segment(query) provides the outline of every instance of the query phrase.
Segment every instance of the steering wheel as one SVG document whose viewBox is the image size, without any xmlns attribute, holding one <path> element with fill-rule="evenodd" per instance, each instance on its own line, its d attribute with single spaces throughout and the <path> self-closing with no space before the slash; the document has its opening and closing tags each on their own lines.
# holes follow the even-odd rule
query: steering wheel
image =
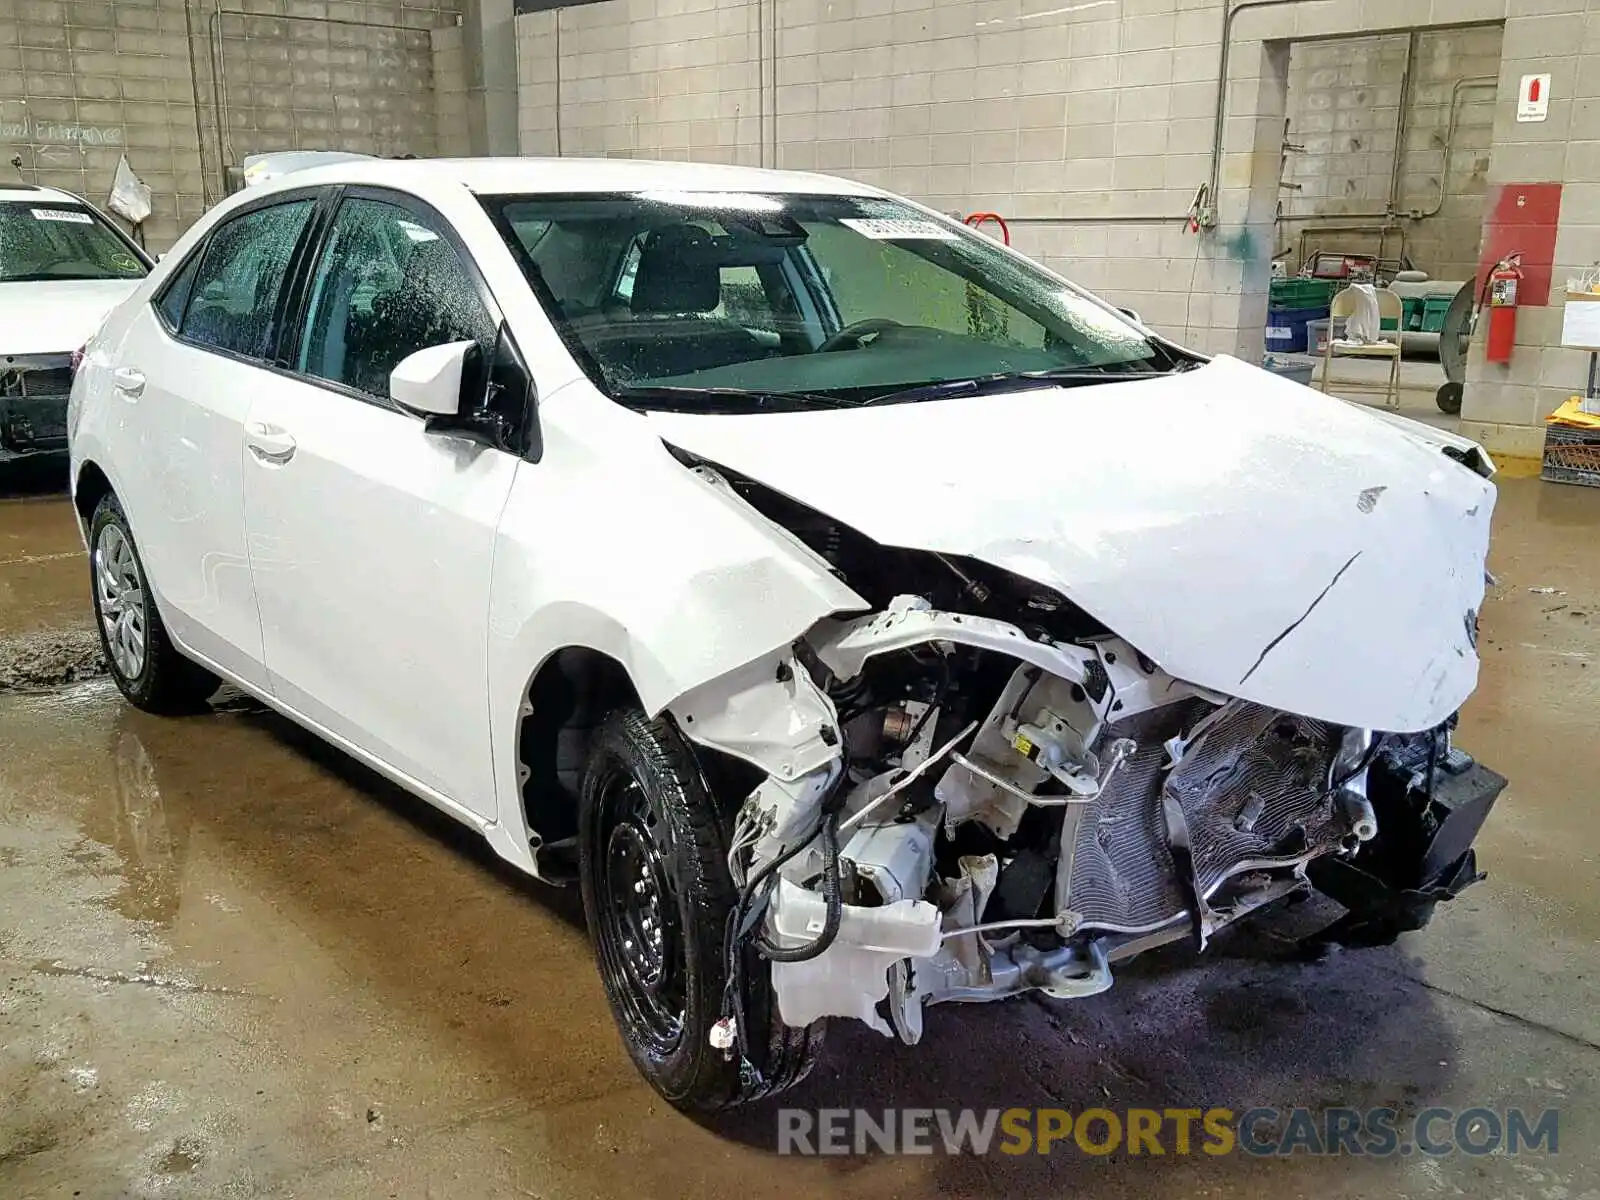
<svg viewBox="0 0 1600 1200">
<path fill-rule="evenodd" d="M 885 318 L 869 318 L 852 323 L 837 331 L 822 342 L 817 349 L 818 353 L 833 352 L 850 348 L 859 348 L 864 339 L 874 334 L 879 334 L 893 328 L 902 328 L 901 322 Z"/>
</svg>

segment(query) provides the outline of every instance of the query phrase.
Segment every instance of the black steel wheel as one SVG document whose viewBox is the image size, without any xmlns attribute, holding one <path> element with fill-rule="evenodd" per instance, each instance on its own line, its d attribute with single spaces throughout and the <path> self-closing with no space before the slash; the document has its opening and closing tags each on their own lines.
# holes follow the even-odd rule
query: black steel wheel
<svg viewBox="0 0 1600 1200">
<path fill-rule="evenodd" d="M 618 991 L 630 1024 L 655 1055 L 670 1055 L 682 1038 L 687 999 L 685 986 L 686 962 L 676 886 L 663 861 L 670 848 L 663 823 L 638 780 L 620 770 L 611 770 L 599 781 L 597 846 L 603 839 L 603 848 L 596 861 L 597 947 L 606 971 L 621 978 L 626 985 Z"/>
<path fill-rule="evenodd" d="M 1440 386 L 1436 394 L 1436 402 L 1441 412 L 1451 415 L 1458 415 L 1462 407 L 1464 391 L 1464 387 L 1462 383 L 1450 381 Z"/>
<path fill-rule="evenodd" d="M 731 1059 L 710 1045 L 710 1030 L 721 1017 L 726 971 L 722 945 L 728 917 L 737 896 L 728 872 L 725 824 L 692 750 L 668 716 L 650 720 L 636 708 L 614 712 L 596 732 L 582 782 L 579 818 L 580 883 L 590 935 L 607 997 L 628 1052 L 643 1075 L 666 1100 L 685 1111 L 715 1111 L 781 1090 L 804 1078 L 820 1045 L 820 1027 L 792 1029 L 778 1020 L 767 967 L 751 953 L 745 957 L 745 1019 L 750 1036 L 761 1043 L 745 1050 L 757 1072 L 741 1073 L 737 1054 Z"/>
</svg>

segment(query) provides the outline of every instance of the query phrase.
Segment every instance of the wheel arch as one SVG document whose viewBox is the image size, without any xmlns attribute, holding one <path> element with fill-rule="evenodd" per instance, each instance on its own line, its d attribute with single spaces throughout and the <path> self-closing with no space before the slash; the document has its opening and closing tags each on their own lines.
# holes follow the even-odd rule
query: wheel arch
<svg viewBox="0 0 1600 1200">
<path fill-rule="evenodd" d="M 73 486 L 72 499 L 79 521 L 81 530 L 86 538 L 91 520 L 98 505 L 106 495 L 115 494 L 115 490 L 110 479 L 103 469 L 93 460 L 86 460 L 78 470 Z"/>
<path fill-rule="evenodd" d="M 577 832 L 578 791 L 592 736 L 608 715 L 620 707 L 645 707 L 629 667 L 615 655 L 591 645 L 570 643 L 548 654 L 530 674 L 517 709 L 513 745 L 516 764 L 516 802 L 539 875 L 559 880 L 569 864 L 565 849 Z M 731 755 L 686 738 L 709 791 L 721 805 L 737 805 L 765 777 L 761 771 Z M 659 716 L 677 723 L 672 715 L 664 711 Z"/>
</svg>

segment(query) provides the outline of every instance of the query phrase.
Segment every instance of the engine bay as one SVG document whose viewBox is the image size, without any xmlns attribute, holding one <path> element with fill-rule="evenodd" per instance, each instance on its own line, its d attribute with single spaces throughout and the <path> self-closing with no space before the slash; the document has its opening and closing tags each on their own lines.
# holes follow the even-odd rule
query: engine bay
<svg viewBox="0 0 1600 1200">
<path fill-rule="evenodd" d="M 737 807 L 728 864 L 740 897 L 727 927 L 728 1011 L 719 1035 L 728 1051 L 742 1040 L 737 981 L 743 971 L 770 969 L 783 1021 L 801 1027 L 826 1017 L 853 1017 L 911 1044 L 920 1039 L 926 1004 L 997 999 L 1035 989 L 1063 999 L 1091 995 L 1112 986 L 1112 964 L 1164 942 L 1186 939 L 1201 950 L 1219 930 L 1267 904 L 1314 888 L 1313 866 L 1328 860 L 1351 867 L 1332 887 L 1369 940 L 1410 927 L 1409 918 L 1477 879 L 1469 842 L 1504 782 L 1449 746 L 1449 724 L 1415 734 L 1389 734 L 1334 725 L 1206 690 L 1178 679 L 1058 594 L 970 558 L 887 548 L 756 483 L 720 478 L 875 606 L 869 616 L 824 620 L 782 654 L 685 696 L 672 709 L 691 738 L 767 769 L 767 778 Z M 1426 828 L 1437 782 L 1471 768 L 1482 773 L 1473 800 L 1449 815 L 1459 852 L 1423 872 L 1394 862 L 1396 845 L 1438 841 Z M 1400 896 L 1432 897 L 1408 908 Z"/>
</svg>

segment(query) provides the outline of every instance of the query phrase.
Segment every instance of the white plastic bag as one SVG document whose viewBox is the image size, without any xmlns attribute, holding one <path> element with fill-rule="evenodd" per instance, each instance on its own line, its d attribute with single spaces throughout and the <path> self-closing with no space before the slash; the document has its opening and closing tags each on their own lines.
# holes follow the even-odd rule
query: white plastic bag
<svg viewBox="0 0 1600 1200">
<path fill-rule="evenodd" d="M 125 155 L 122 155 L 116 170 L 108 204 L 111 211 L 138 227 L 151 215 L 151 190 L 133 171 Z"/>
<path fill-rule="evenodd" d="M 1340 340 L 1359 345 L 1364 345 L 1378 342 L 1381 337 L 1381 315 L 1375 286 L 1367 283 L 1352 284 L 1349 290 L 1355 301 L 1355 309 L 1347 320 L 1345 337 Z"/>
</svg>

